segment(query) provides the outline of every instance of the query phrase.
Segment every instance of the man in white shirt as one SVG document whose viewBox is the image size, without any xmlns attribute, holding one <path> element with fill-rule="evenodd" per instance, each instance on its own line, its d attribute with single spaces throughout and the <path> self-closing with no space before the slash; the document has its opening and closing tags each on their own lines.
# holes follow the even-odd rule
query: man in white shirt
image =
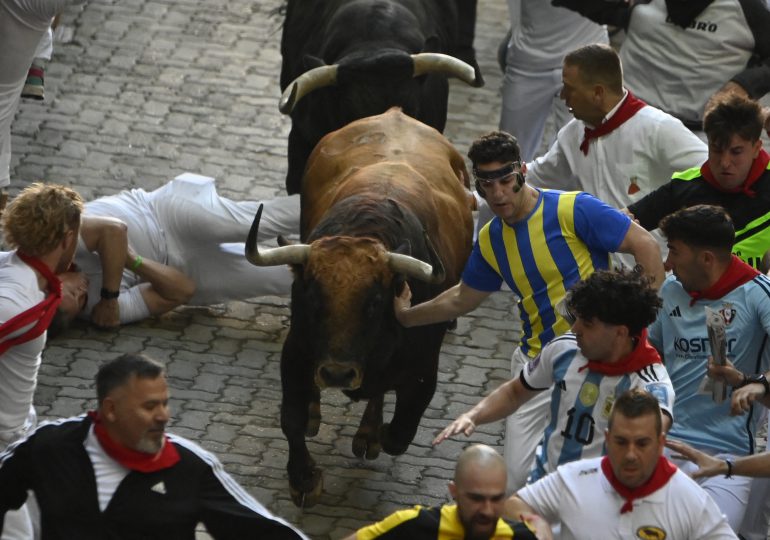
<svg viewBox="0 0 770 540">
<path fill-rule="evenodd" d="M 182 304 L 205 305 L 272 294 L 281 295 L 289 293 L 293 277 L 289 267 L 256 268 L 244 258 L 244 243 L 259 204 L 264 204 L 259 241 L 299 233 L 299 195 L 279 197 L 266 201 L 234 201 L 218 195 L 213 178 L 184 173 L 162 187 L 150 192 L 134 189 L 86 203 L 79 243 L 75 256 L 76 271 L 63 275 L 64 299 L 60 311 L 65 322 L 77 315 L 103 327 L 112 327 L 166 312 Z"/>
<path fill-rule="evenodd" d="M 575 118 L 559 131 L 556 141 L 547 153 L 528 165 L 528 179 L 538 187 L 587 191 L 615 207 L 623 208 L 668 181 L 674 172 L 700 165 L 707 158 L 707 147 L 677 119 L 639 100 L 623 86 L 623 73 L 618 54 L 609 46 L 596 44 L 578 48 L 565 56 L 562 72 L 563 85 L 561 96 Z"/>
<path fill-rule="evenodd" d="M 33 184 L 20 193 L 10 204 L 2 216 L 2 231 L 5 243 L 15 251 L 0 252 L 0 451 L 34 428 L 36 421 L 33 399 L 48 325 L 61 297 L 61 286 L 56 276 L 70 265 L 76 247 L 83 202 L 78 194 L 66 187 L 53 185 Z M 26 540 L 32 537 L 32 523 L 24 506 L 18 511 L 6 515 L 6 527 L 0 538 L 4 540 Z M 0 492 L 6 487 L 0 483 Z"/>
<path fill-rule="evenodd" d="M 505 65 L 502 92 L 500 129 L 515 136 L 521 149 L 522 160 L 528 162 L 533 159 L 540 147 L 547 121 L 552 112 L 557 130 L 565 125 L 572 117 L 558 98 L 561 85 L 561 68 L 564 55 L 575 48 L 592 43 L 608 43 L 607 32 L 605 28 L 567 9 L 553 6 L 546 0 L 508 0 L 508 4 L 512 27 L 510 39 L 506 47 Z"/>
<path fill-rule="evenodd" d="M 582 460 L 564 465 L 541 480 L 522 489 L 507 501 L 505 516 L 535 513 L 553 524 L 561 522 L 561 540 L 583 539 L 662 538 L 702 540 L 724 540 L 737 538 L 718 508 L 706 492 L 662 455 L 665 440 L 657 398 L 644 391 L 630 390 L 615 400 L 606 435 L 607 457 Z"/>
</svg>

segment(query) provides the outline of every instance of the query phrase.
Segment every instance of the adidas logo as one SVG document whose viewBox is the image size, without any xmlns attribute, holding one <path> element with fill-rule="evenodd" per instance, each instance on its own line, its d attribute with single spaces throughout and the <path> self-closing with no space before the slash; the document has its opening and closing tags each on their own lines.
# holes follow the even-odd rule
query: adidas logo
<svg viewBox="0 0 770 540">
<path fill-rule="evenodd" d="M 151 491 L 153 491 L 160 494 L 166 494 L 166 490 L 165 485 L 162 481 L 158 483 L 151 487 Z"/>
<path fill-rule="evenodd" d="M 681 314 L 680 308 L 681 307 L 677 306 L 669 313 L 669 317 L 679 317 L 683 316 Z"/>
</svg>

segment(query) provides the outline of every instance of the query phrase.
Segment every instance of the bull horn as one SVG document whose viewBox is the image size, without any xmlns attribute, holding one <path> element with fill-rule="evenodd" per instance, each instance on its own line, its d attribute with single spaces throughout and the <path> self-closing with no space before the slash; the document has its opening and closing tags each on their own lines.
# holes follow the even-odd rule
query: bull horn
<svg viewBox="0 0 770 540">
<path fill-rule="evenodd" d="M 337 80 L 337 65 L 333 64 L 314 68 L 300 75 L 286 87 L 279 101 L 279 109 L 282 114 L 290 114 L 297 102 L 301 100 L 307 94 L 317 89 L 335 85 Z"/>
<path fill-rule="evenodd" d="M 436 261 L 435 266 L 405 254 L 389 252 L 389 266 L 394 272 L 403 274 L 425 282 L 437 284 L 444 282 L 446 276 L 444 268 L 427 234 L 425 234 L 425 241 L 429 251 L 431 260 Z"/>
<path fill-rule="evenodd" d="M 310 246 L 306 244 L 297 244 L 264 250 L 260 252 L 257 243 L 259 224 L 264 205 L 260 204 L 247 238 L 245 253 L 247 260 L 256 266 L 278 266 L 286 264 L 304 264 L 307 260 L 310 250 Z"/>
<path fill-rule="evenodd" d="M 414 67 L 413 76 L 415 77 L 429 73 L 440 73 L 455 77 L 472 86 L 480 86 L 481 84 L 476 78 L 475 70 L 472 66 L 463 61 L 449 55 L 438 53 L 421 53 L 411 55 Z"/>
</svg>

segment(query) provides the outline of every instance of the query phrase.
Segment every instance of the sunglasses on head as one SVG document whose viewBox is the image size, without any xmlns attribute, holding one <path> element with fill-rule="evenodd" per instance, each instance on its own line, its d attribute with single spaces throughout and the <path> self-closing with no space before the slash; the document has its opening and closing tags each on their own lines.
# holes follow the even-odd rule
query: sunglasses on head
<svg viewBox="0 0 770 540">
<path fill-rule="evenodd" d="M 524 174 L 519 170 L 521 166 L 521 162 L 512 162 L 507 165 L 498 169 L 487 171 L 482 171 L 475 167 L 473 169 L 473 173 L 476 183 L 476 189 L 482 197 L 486 196 L 485 190 L 491 188 L 496 182 L 505 187 L 515 181 L 513 189 L 514 193 L 520 191 L 524 183 Z"/>
</svg>

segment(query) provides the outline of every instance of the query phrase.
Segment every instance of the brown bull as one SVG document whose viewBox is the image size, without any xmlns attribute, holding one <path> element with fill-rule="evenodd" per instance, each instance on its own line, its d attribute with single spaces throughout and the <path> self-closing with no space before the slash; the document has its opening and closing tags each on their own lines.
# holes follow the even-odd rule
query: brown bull
<svg viewBox="0 0 770 540">
<path fill-rule="evenodd" d="M 353 454 L 373 460 L 381 450 L 394 455 L 404 453 L 415 435 L 420 419 L 435 390 L 439 352 L 447 324 L 404 329 L 393 316 L 393 297 L 408 279 L 416 302 L 424 301 L 456 283 L 471 248 L 472 225 L 467 173 L 462 157 L 439 132 L 393 109 L 381 115 L 362 119 L 324 137 L 312 153 L 303 179 L 301 237 L 305 243 L 258 252 L 255 243 L 260 214 L 256 216 L 247 244 L 247 256 L 256 265 L 292 264 L 296 276 L 292 290 L 291 327 L 281 354 L 282 396 L 281 424 L 289 443 L 288 473 L 294 502 L 305 507 L 315 503 L 321 492 L 321 473 L 306 449 L 305 435 L 316 435 L 320 422 L 320 388 L 339 387 L 353 399 L 370 399 L 353 443 Z M 396 390 L 395 412 L 389 424 L 382 422 L 383 395 L 390 390 Z"/>
</svg>

